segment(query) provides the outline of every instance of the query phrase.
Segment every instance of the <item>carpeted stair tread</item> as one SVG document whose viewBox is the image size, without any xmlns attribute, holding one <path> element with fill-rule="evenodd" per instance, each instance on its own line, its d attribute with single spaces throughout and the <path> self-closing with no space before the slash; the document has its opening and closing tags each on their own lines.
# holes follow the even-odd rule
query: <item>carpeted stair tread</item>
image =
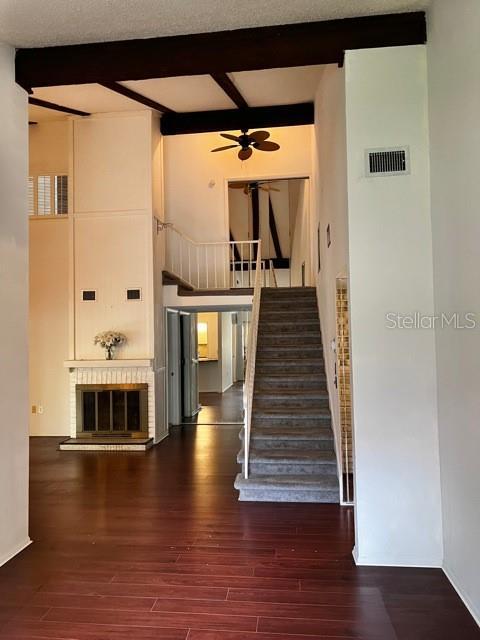
<svg viewBox="0 0 480 640">
<path fill-rule="evenodd" d="M 255 395 L 256 399 L 298 399 L 302 400 L 309 399 L 315 399 L 328 400 L 329 396 L 326 390 L 315 390 L 302 388 L 298 390 L 294 389 L 269 387 L 268 389 L 255 387 L 256 393 Z"/>
<path fill-rule="evenodd" d="M 322 341 L 315 288 L 299 288 L 263 289 L 261 295 L 248 467 L 249 478 L 245 479 L 245 458 L 243 446 L 237 457 L 243 468 L 243 473 L 238 475 L 234 485 L 240 492 L 239 499 L 244 501 L 334 503 L 339 502 L 339 487 L 335 445 L 332 429 Z M 239 435 L 243 445 L 244 435 L 243 430 Z"/>
<path fill-rule="evenodd" d="M 304 426 L 288 426 L 272 427 L 264 426 L 256 428 L 253 437 L 257 439 L 269 439 L 273 438 L 285 440 L 328 440 L 333 442 L 333 434 L 330 428 L 321 428 L 302 425 Z"/>
<path fill-rule="evenodd" d="M 271 462 L 311 464 L 331 464 L 336 466 L 336 458 L 334 452 L 330 451 L 303 449 L 293 449 L 289 450 L 281 449 L 272 449 L 266 450 L 253 447 L 250 451 L 250 461 L 255 462 L 262 462 L 266 463 Z"/>
<path fill-rule="evenodd" d="M 338 481 L 335 476 L 321 475 L 317 475 L 313 474 L 309 476 L 301 475 L 275 475 L 277 476 L 251 475 L 247 481 L 239 472 L 234 483 L 236 488 L 247 483 L 251 486 L 263 487 L 263 486 L 284 488 L 297 486 L 311 491 L 318 490 L 319 487 L 332 490 L 338 490 Z"/>
</svg>

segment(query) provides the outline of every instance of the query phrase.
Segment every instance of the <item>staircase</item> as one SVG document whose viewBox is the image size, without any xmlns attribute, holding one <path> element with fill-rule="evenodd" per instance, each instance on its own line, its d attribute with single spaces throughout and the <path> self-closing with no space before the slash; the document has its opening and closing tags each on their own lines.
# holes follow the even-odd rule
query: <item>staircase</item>
<svg viewBox="0 0 480 640">
<path fill-rule="evenodd" d="M 324 366 L 323 354 L 315 288 L 264 288 L 261 293 L 250 444 L 249 476 L 246 480 L 243 473 L 237 475 L 234 487 L 240 491 L 240 501 L 298 502 L 339 502 L 339 486 L 336 460 Z M 244 447 L 237 456 L 244 472 Z M 244 437 L 243 429 L 239 437 Z"/>
</svg>

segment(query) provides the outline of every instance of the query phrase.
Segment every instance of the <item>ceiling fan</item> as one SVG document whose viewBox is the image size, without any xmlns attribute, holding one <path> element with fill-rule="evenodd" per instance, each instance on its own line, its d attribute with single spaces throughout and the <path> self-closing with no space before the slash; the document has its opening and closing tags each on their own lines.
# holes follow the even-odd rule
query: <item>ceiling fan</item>
<svg viewBox="0 0 480 640">
<path fill-rule="evenodd" d="M 279 192 L 280 189 L 270 186 L 270 181 L 251 181 L 247 182 L 233 182 L 228 184 L 229 188 L 234 189 L 242 189 L 245 195 L 249 195 L 254 189 L 259 189 L 267 192 L 274 191 Z"/>
<path fill-rule="evenodd" d="M 270 133 L 266 131 L 255 131 L 248 135 L 248 129 L 242 129 L 242 133 L 240 136 L 236 136 L 226 133 L 220 133 L 221 136 L 236 143 L 229 145 L 216 148 L 210 151 L 217 152 L 237 147 L 241 147 L 238 153 L 239 160 L 247 160 L 252 154 L 254 149 L 262 151 L 276 151 L 281 147 L 276 143 L 266 139 L 270 137 Z"/>
</svg>

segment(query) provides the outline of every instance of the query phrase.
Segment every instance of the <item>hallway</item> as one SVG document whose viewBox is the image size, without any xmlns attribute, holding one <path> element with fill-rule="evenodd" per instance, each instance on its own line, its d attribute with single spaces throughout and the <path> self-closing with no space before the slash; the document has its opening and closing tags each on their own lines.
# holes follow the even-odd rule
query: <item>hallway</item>
<svg viewBox="0 0 480 640">
<path fill-rule="evenodd" d="M 192 418 L 188 419 L 184 419 L 184 423 L 189 423 L 201 425 L 226 425 L 243 424 L 243 382 L 236 382 L 222 394 L 210 392 L 200 392 L 199 397 L 201 408 L 200 412 Z"/>
<path fill-rule="evenodd" d="M 188 426 L 174 431 L 166 441 L 145 454 L 116 454 L 85 452 L 57 452 L 57 438 L 31 439 L 31 536 L 35 543 L 0 570 L 0 639 L 155 640 L 317 640 L 329 638 L 351 638 L 366 640 L 470 640 L 479 637 L 478 630 L 441 571 L 416 569 L 356 568 L 352 561 L 353 511 L 333 505 L 238 503 L 232 480 L 237 472 L 238 427 Z"/>
</svg>

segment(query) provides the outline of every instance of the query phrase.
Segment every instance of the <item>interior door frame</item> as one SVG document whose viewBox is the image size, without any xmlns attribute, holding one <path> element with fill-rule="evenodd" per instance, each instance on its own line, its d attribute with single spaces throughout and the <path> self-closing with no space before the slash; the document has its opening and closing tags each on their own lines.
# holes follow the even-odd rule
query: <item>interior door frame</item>
<svg viewBox="0 0 480 640">
<path fill-rule="evenodd" d="M 310 242 L 307 249 L 308 253 L 309 267 L 306 280 L 307 286 L 313 286 L 315 282 L 315 273 L 313 264 L 314 248 L 313 240 L 314 228 L 314 218 L 313 213 L 315 209 L 315 198 L 316 190 L 314 189 L 313 176 L 311 172 L 306 173 L 302 172 L 297 173 L 293 172 L 288 174 L 270 174 L 264 175 L 252 174 L 232 175 L 224 177 L 224 237 L 227 242 L 230 238 L 230 225 L 229 202 L 228 184 L 231 182 L 236 182 L 240 181 L 245 182 L 286 180 L 295 179 L 303 179 L 307 181 L 308 187 L 308 201 L 309 205 L 308 212 L 308 223 Z"/>
</svg>

